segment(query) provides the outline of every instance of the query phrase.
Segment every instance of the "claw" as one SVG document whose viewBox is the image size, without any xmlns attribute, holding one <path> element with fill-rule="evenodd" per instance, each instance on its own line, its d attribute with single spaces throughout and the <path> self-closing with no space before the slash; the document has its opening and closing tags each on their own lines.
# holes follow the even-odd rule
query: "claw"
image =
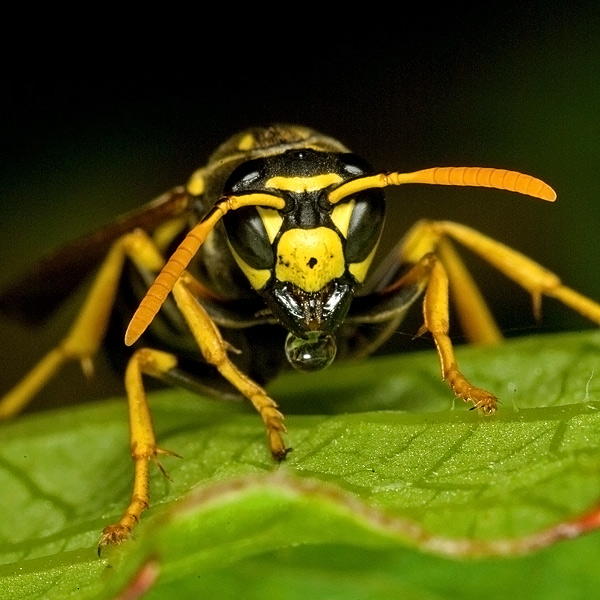
<svg viewBox="0 0 600 600">
<path fill-rule="evenodd" d="M 483 413 L 485 415 L 491 415 L 495 413 L 497 407 L 498 399 L 492 394 L 479 388 L 472 388 L 469 392 L 467 400 L 473 402 L 473 406 L 471 410 L 476 409 Z"/>
<path fill-rule="evenodd" d="M 102 548 L 109 546 L 117 546 L 131 537 L 131 528 L 120 524 L 106 526 L 103 531 L 103 534 L 98 544 L 98 555 L 101 555 Z"/>
</svg>

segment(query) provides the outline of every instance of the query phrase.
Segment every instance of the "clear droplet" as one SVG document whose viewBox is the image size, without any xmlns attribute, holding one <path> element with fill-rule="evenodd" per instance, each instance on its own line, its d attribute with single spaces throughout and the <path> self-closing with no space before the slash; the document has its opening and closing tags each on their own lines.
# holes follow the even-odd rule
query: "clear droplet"
<svg viewBox="0 0 600 600">
<path fill-rule="evenodd" d="M 291 333 L 287 336 L 285 344 L 285 350 L 287 358 L 291 365 L 296 369 L 300 371 L 310 372 L 321 370 L 329 366 L 333 361 L 337 351 L 337 347 L 335 337 L 331 335 L 316 331 L 317 332 L 309 332 L 307 339 L 303 338 L 297 337 Z"/>
</svg>

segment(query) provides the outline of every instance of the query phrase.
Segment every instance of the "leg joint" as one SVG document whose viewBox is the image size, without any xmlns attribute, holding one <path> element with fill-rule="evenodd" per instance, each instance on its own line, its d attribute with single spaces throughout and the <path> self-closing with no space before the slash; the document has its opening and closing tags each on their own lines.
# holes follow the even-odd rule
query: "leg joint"
<svg viewBox="0 0 600 600">
<path fill-rule="evenodd" d="M 130 359 L 127 369 L 134 369 L 141 373 L 157 377 L 177 366 L 177 359 L 173 354 L 149 348 L 141 348 L 134 353 Z"/>
</svg>

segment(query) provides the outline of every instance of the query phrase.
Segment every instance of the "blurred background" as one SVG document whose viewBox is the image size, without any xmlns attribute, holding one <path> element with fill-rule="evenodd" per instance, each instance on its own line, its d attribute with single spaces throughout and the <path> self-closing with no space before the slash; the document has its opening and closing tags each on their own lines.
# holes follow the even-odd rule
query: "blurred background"
<svg viewBox="0 0 600 600">
<path fill-rule="evenodd" d="M 438 9 L 413 16 L 362 13 L 348 16 L 365 24 L 348 27 L 334 18 L 268 17 L 268 11 L 256 22 L 213 17 L 210 23 L 182 13 L 161 30 L 137 31 L 140 41 L 129 38 L 127 29 L 90 39 L 87 31 L 70 32 L 64 52 L 53 35 L 32 60 L 7 60 L 0 82 L 0 223 L 0 287 L 5 286 L 48 250 L 141 205 L 185 180 L 225 138 L 246 126 L 288 121 L 307 125 L 338 138 L 379 169 L 409 171 L 432 166 L 459 165 L 493 166 L 513 169 L 541 177 L 554 187 L 559 197 L 554 205 L 512 194 L 479 189 L 409 186 L 389 192 L 389 218 L 383 248 L 388 248 L 420 217 L 461 221 L 520 250 L 560 275 L 567 284 L 600 300 L 600 207 L 597 177 L 600 167 L 600 7 L 595 3 L 574 5 L 549 1 L 544 3 Z M 586 321 L 550 300 L 544 303 L 544 323 L 535 327 L 528 295 L 478 260 L 468 260 L 506 336 L 589 327 Z M 45 330 L 26 329 L 0 316 L 1 390 L 6 389 L 64 333 L 73 315 L 72 301 Z M 120 393 L 120 382 L 100 383 L 90 392 L 75 366 L 50 386 L 47 394 L 72 399 Z M 420 324 L 418 310 L 413 323 L 408 321 L 395 339 L 403 346 Z"/>
</svg>

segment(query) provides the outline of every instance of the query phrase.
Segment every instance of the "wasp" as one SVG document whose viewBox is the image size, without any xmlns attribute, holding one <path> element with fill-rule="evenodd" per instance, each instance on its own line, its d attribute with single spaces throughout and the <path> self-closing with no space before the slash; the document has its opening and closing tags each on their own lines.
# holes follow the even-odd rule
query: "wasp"
<svg viewBox="0 0 600 600">
<path fill-rule="evenodd" d="M 420 221 L 411 227 L 379 268 L 370 269 L 383 230 L 386 208 L 383 188 L 410 184 L 491 187 L 554 202 L 555 192 L 538 178 L 503 169 L 470 167 L 429 168 L 410 173 L 376 171 L 337 140 L 300 125 L 276 125 L 245 130 L 227 140 L 187 182 L 106 227 L 51 254 L 0 296 L 0 306 L 5 312 L 43 318 L 72 291 L 88 271 L 98 268 L 80 312 L 66 336 L 0 402 L 0 417 L 9 418 L 21 410 L 66 361 L 79 360 L 85 372 L 91 372 L 93 359 L 111 330 L 120 331 L 120 351 L 128 347 L 124 373 L 130 420 L 130 448 L 135 468 L 132 497 L 120 520 L 104 528 L 99 547 L 127 539 L 149 503 L 149 468 L 165 453 L 156 441 L 143 380 L 146 376 L 213 395 L 242 397 L 251 402 L 265 424 L 270 453 L 278 462 L 287 456 L 283 415 L 264 387 L 285 366 L 308 372 L 326 368 L 337 357 L 366 356 L 377 350 L 396 329 L 410 307 L 421 298 L 424 322 L 417 334 L 431 333 L 444 377 L 454 394 L 485 414 L 494 413 L 498 401 L 493 394 L 472 384 L 460 371 L 449 334 L 449 290 L 454 301 L 458 318 L 470 342 L 498 343 L 503 337 L 453 244 L 458 243 L 477 254 L 527 290 L 533 297 L 535 312 L 539 313 L 542 295 L 552 296 L 596 323 L 600 323 L 600 305 L 562 284 L 558 277 L 524 255 L 464 225 L 448 221 Z"/>
</svg>

